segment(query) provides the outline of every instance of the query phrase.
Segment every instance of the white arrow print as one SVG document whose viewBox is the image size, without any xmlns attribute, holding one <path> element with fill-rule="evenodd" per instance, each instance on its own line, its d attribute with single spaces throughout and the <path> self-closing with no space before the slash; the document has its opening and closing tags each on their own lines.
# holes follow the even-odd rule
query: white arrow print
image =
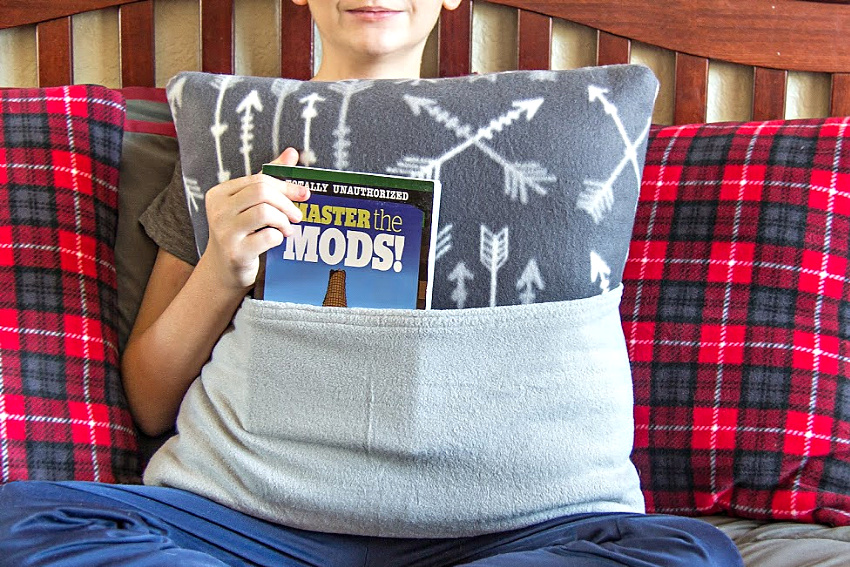
<svg viewBox="0 0 850 567">
<path fill-rule="evenodd" d="M 335 167 L 339 169 L 345 169 L 349 168 L 349 156 L 348 149 L 351 143 L 348 137 L 351 131 L 350 127 L 347 124 L 347 116 L 351 98 L 355 94 L 371 87 L 374 81 L 368 80 L 362 80 L 360 81 L 343 81 L 336 83 L 332 83 L 329 87 L 330 90 L 340 93 L 343 97 L 340 107 L 338 124 L 333 134 L 336 139 L 334 144 L 335 156 Z"/>
<path fill-rule="evenodd" d="M 439 259 L 451 250 L 453 242 L 452 241 L 452 232 L 453 226 L 451 223 L 440 228 L 436 237 L 435 250 L 435 261 Z"/>
<path fill-rule="evenodd" d="M 314 92 L 299 100 L 299 102 L 305 105 L 301 115 L 304 120 L 305 125 L 304 130 L 304 142 L 300 160 L 303 165 L 310 166 L 316 162 L 317 158 L 311 147 L 311 127 L 312 119 L 318 116 L 318 112 L 315 107 L 316 103 L 325 101 L 324 98 Z"/>
<path fill-rule="evenodd" d="M 460 261 L 446 278 L 450 281 L 454 282 L 456 286 L 451 295 L 451 299 L 456 303 L 457 308 L 462 309 L 465 305 L 468 294 L 466 287 L 466 280 L 470 280 L 474 278 L 473 274 L 468 270 L 463 261 Z"/>
<path fill-rule="evenodd" d="M 195 212 L 199 211 L 204 200 L 204 195 L 200 188 L 198 181 L 196 179 L 183 177 L 184 187 L 188 204 L 191 211 Z"/>
<path fill-rule="evenodd" d="M 253 146 L 254 133 L 253 112 L 263 112 L 263 106 L 257 90 L 252 90 L 240 103 L 236 109 L 237 114 L 241 114 L 241 132 L 240 137 L 241 145 L 239 151 L 243 156 L 243 160 L 246 176 L 252 174 L 250 157 Z"/>
<path fill-rule="evenodd" d="M 614 201 L 613 184 L 621 174 L 626 165 L 632 164 L 639 185 L 641 178 L 637 156 L 637 146 L 641 144 L 648 134 L 650 128 L 651 120 L 647 122 L 646 126 L 634 142 L 630 141 L 618 113 L 617 108 L 603 95 L 607 90 L 592 85 L 588 87 L 590 101 L 600 100 L 606 113 L 612 117 L 625 145 L 624 155 L 618 163 L 609 177 L 605 181 L 584 180 L 585 189 L 578 197 L 576 207 L 588 213 L 596 224 L 602 220 L 605 213 L 609 211 Z"/>
<path fill-rule="evenodd" d="M 439 82 L 442 79 L 436 78 L 417 78 L 413 79 L 402 79 L 394 80 L 392 84 L 407 84 L 411 86 L 419 86 L 426 83 L 431 84 Z"/>
<path fill-rule="evenodd" d="M 468 125 L 462 124 L 459 119 L 440 107 L 436 100 L 408 95 L 404 95 L 404 100 L 415 116 L 419 116 L 423 110 L 434 119 L 437 123 L 445 125 L 446 129 L 455 134 L 458 138 L 466 140 L 473 136 L 473 129 Z"/>
<path fill-rule="evenodd" d="M 490 306 L 496 306 L 497 274 L 498 270 L 504 265 L 508 258 L 509 254 L 509 231 L 507 226 L 502 229 L 497 233 L 493 233 L 486 225 L 481 225 L 480 230 L 480 262 L 487 268 L 491 275 L 490 296 Z"/>
<path fill-rule="evenodd" d="M 221 115 L 225 93 L 231 84 L 234 84 L 239 81 L 234 77 L 230 75 L 219 75 L 213 79 L 212 83 L 218 90 L 215 110 L 214 115 L 215 121 L 210 128 L 211 134 L 214 136 L 218 168 L 217 176 L 219 184 L 230 179 L 230 172 L 224 168 L 223 159 L 223 154 L 221 140 L 228 127 L 226 123 L 221 122 Z"/>
<path fill-rule="evenodd" d="M 185 76 L 181 76 L 169 84 L 168 93 L 168 97 L 170 104 L 170 108 L 173 116 L 177 115 L 179 109 L 182 108 L 183 93 L 187 77 Z"/>
<path fill-rule="evenodd" d="M 400 173 L 416 177 L 438 179 L 441 165 L 471 145 L 475 145 L 503 169 L 505 177 L 505 193 L 513 200 L 518 198 L 525 205 L 528 200 L 528 193 L 526 189 L 530 188 L 542 197 L 549 192 L 541 183 L 549 183 L 557 180 L 536 162 L 514 164 L 509 162 L 481 140 L 483 128 L 474 137 L 472 127 L 462 123 L 460 119 L 444 109 L 433 99 L 405 95 L 404 98 L 414 115 L 420 115 L 423 110 L 436 121 L 465 142 L 453 150 L 439 157 L 430 160 L 423 158 L 406 158 L 396 167 L 386 169 L 392 173 Z M 528 104 L 529 113 L 526 120 L 531 121 L 544 99 L 534 99 L 529 101 L 520 101 L 513 103 L 516 108 Z M 490 123 L 506 120 L 511 113 Z M 483 137 L 492 138 L 492 132 Z M 495 130 L 501 131 L 503 125 Z M 514 120 L 509 120 L 505 125 L 509 124 Z"/>
<path fill-rule="evenodd" d="M 535 302 L 536 298 L 536 291 L 541 291 L 546 289 L 536 261 L 533 257 L 529 261 L 516 284 L 516 288 L 519 293 L 519 299 L 522 304 L 530 304 Z"/>
<path fill-rule="evenodd" d="M 608 292 L 610 289 L 610 282 L 609 278 L 611 273 L 611 269 L 603 259 L 596 252 L 592 251 L 590 253 L 590 281 L 594 282 L 599 279 L 599 285 L 602 292 Z"/>
<path fill-rule="evenodd" d="M 271 91 L 277 98 L 274 114 L 274 118 L 272 136 L 273 153 L 275 157 L 281 154 L 280 143 L 280 129 L 281 117 L 285 100 L 290 94 L 298 89 L 300 82 L 286 79 L 277 79 L 272 82 Z"/>
<path fill-rule="evenodd" d="M 511 104 L 515 108 L 507 112 L 501 116 L 494 119 L 486 126 L 479 129 L 475 136 L 468 139 L 463 143 L 438 158 L 440 162 L 445 162 L 461 152 L 468 147 L 483 139 L 492 139 L 495 132 L 500 132 L 505 128 L 525 115 L 526 121 L 530 121 L 539 109 L 543 102 L 542 98 L 535 99 L 516 101 Z"/>
<path fill-rule="evenodd" d="M 589 98 L 590 102 L 600 101 L 606 113 L 611 116 L 620 135 L 625 145 L 625 159 L 631 162 L 633 167 L 634 172 L 638 181 L 642 180 L 639 165 L 637 159 L 637 152 L 636 147 L 640 142 L 632 143 L 629 138 L 621 119 L 620 119 L 617 107 L 607 99 L 606 94 L 608 90 L 589 84 L 588 89 Z"/>
</svg>

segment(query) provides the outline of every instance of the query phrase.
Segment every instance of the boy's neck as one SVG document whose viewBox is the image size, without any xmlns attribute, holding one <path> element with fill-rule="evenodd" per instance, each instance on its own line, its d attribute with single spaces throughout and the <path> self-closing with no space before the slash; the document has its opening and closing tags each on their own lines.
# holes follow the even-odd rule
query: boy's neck
<svg viewBox="0 0 850 567">
<path fill-rule="evenodd" d="M 421 54 L 415 57 L 397 58 L 377 60 L 373 58 L 363 61 L 328 56 L 324 55 L 318 71 L 312 80 L 321 81 L 332 81 L 350 79 L 392 79 L 419 78 L 421 74 Z"/>
</svg>

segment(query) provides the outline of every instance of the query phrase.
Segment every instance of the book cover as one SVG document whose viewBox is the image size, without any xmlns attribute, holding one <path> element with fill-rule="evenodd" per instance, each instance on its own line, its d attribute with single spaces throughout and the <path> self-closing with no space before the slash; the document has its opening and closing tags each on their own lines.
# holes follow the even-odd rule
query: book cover
<svg viewBox="0 0 850 567">
<path fill-rule="evenodd" d="M 430 309 L 437 217 L 439 209 L 440 186 L 438 181 L 397 176 L 265 163 L 262 173 L 307 186 L 312 194 L 306 202 L 296 204 L 303 212 L 303 221 L 292 225 L 296 232 L 263 255 L 254 295 L 258 299 L 317 305 L 356 307 Z"/>
</svg>

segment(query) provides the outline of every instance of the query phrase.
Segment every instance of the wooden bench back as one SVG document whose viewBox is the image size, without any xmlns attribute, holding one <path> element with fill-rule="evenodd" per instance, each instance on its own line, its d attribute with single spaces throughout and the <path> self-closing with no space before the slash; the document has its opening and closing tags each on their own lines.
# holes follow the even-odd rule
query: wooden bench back
<svg viewBox="0 0 850 567">
<path fill-rule="evenodd" d="M 488 0 L 517 10 L 517 69 L 550 69 L 553 22 L 556 18 L 597 29 L 597 61 L 599 65 L 630 62 L 633 41 L 671 50 L 675 55 L 674 124 L 706 121 L 709 62 L 716 59 L 753 67 L 752 119 L 758 120 L 784 117 L 789 70 L 828 73 L 830 84 L 829 115 L 850 115 L 850 0 L 813 1 L 797 0 L 750 0 L 735 2 L 724 0 Z M 155 86 L 154 0 L 31 0 L 27 2 L 0 0 L 0 28 L 36 24 L 38 80 L 41 87 L 73 83 L 72 36 L 71 16 L 78 13 L 117 6 L 119 10 L 120 73 L 123 86 Z M 234 0 L 199 0 L 201 24 L 201 71 L 233 74 L 235 57 L 234 26 Z M 281 76 L 308 80 L 312 72 L 315 38 L 308 10 L 285 0 L 280 3 Z M 457 10 L 442 14 L 438 30 L 438 75 L 445 77 L 471 73 L 473 0 L 464 0 Z"/>
</svg>

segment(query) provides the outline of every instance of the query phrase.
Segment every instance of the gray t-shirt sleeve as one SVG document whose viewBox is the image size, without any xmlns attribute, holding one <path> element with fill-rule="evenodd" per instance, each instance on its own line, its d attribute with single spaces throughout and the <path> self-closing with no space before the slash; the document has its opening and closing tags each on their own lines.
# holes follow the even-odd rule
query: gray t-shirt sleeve
<svg viewBox="0 0 850 567">
<path fill-rule="evenodd" d="M 184 190 L 181 165 L 178 159 L 171 181 L 167 187 L 158 195 L 140 217 L 140 221 L 149 237 L 161 248 L 189 264 L 196 265 L 199 259 L 196 243 Z"/>
</svg>

